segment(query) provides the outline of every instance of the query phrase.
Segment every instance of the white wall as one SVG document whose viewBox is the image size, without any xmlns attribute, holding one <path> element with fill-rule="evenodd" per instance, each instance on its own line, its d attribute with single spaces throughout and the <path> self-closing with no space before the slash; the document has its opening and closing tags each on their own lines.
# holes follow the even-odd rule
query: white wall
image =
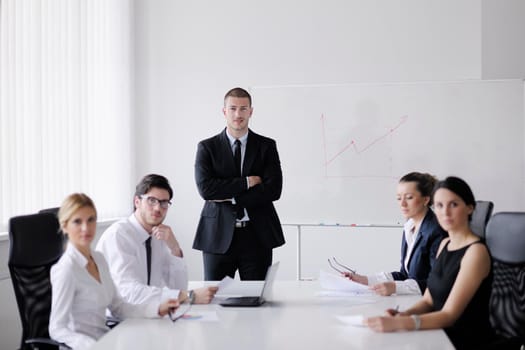
<svg viewBox="0 0 525 350">
<path fill-rule="evenodd" d="M 159 172 L 171 179 L 175 192 L 174 205 L 170 210 L 168 218 L 183 246 L 190 266 L 190 279 L 202 278 L 202 264 L 200 252 L 191 250 L 191 246 L 202 203 L 194 184 L 193 171 L 197 141 L 218 133 L 225 126 L 221 111 L 223 95 L 230 87 L 293 86 L 359 83 L 458 81 L 483 79 L 485 74 L 491 78 L 523 78 L 524 60 L 517 62 L 513 58 L 515 52 L 523 52 L 523 33 L 512 31 L 513 25 L 520 31 L 524 10 L 520 1 L 445 0 L 419 1 L 415 0 L 349 1 L 345 0 L 309 1 L 298 0 L 276 1 L 253 1 L 229 0 L 218 2 L 207 1 L 137 0 L 135 9 L 136 23 L 135 53 L 137 130 L 137 179 L 146 173 Z M 276 250 L 277 258 L 285 261 L 279 278 L 295 278 L 295 234 L 287 230 L 288 244 Z M 392 189 L 384 192 L 377 205 L 395 206 Z M 394 244 L 386 243 L 376 248 L 386 256 L 398 249 L 398 234 Z M 365 250 L 378 240 L 373 234 L 363 233 Z M 359 266 L 370 266 L 371 262 L 349 256 L 344 259 Z M 391 259 L 387 258 L 373 267 L 380 269 L 392 268 Z M 257 131 L 258 108 L 256 99 L 252 127 Z M 496 43 L 503 38 L 507 41 L 500 55 Z M 272 126 L 282 135 L 282 124 L 277 119 Z M 488 40 L 486 28 L 497 29 Z M 301 133 L 301 124 L 287 134 Z M 271 137 L 275 134 L 268 126 L 263 132 Z M 271 114 L 273 106 L 266 104 L 263 108 Z M 524 159 L 518 159 L 518 168 L 523 169 Z M 323 236 L 320 232 L 317 240 L 321 245 Z M 285 182 L 287 165 L 283 163 Z M 502 14 L 515 14 L 501 19 Z M 290 218 L 280 217 L 285 224 Z M 322 248 L 331 248 L 332 242 Z"/>
<path fill-rule="evenodd" d="M 525 40 L 525 21 L 523 20 L 525 12 L 525 1 L 519 0 L 507 0 L 503 1 L 493 0 L 483 0 L 482 5 L 482 79 L 525 77 L 525 46 L 523 43 Z"/>
</svg>

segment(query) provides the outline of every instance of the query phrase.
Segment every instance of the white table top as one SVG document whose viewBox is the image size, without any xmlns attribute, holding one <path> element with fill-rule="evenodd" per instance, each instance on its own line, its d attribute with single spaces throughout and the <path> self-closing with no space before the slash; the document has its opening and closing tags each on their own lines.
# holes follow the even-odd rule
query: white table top
<svg viewBox="0 0 525 350">
<path fill-rule="evenodd" d="M 215 303 L 208 305 L 194 305 L 189 314 L 202 317 L 193 319 L 181 319 L 173 324 L 169 318 L 157 319 L 128 319 L 102 337 L 92 349 L 96 350 L 103 349 L 211 349 L 215 350 L 228 349 L 321 349 L 329 350 L 350 349 L 454 349 L 444 332 L 439 330 L 386 333 L 376 333 L 365 327 L 350 326 L 340 321 L 336 316 L 360 315 L 369 316 L 382 314 L 386 308 L 394 308 L 399 304 L 401 311 L 413 304 L 420 297 L 410 296 L 353 296 L 339 297 L 318 295 L 322 291 L 316 281 L 275 281 L 273 301 L 256 308 L 225 308 Z M 242 282 L 240 287 L 255 290 L 261 287 L 261 282 Z"/>
</svg>

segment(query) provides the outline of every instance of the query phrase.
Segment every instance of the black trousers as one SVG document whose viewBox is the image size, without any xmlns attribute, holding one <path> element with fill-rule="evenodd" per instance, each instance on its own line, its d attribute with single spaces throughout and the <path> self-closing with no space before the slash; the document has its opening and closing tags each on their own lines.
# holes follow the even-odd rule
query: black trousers
<svg viewBox="0 0 525 350">
<path fill-rule="evenodd" d="M 264 280 L 268 268 L 272 263 L 272 249 L 264 247 L 259 240 L 251 225 L 241 228 L 235 228 L 231 246 L 225 254 L 215 254 L 203 252 L 204 274 L 205 281 L 217 281 L 221 280 L 226 276 L 234 277 L 237 270 L 239 271 L 239 276 L 241 280 Z"/>
</svg>

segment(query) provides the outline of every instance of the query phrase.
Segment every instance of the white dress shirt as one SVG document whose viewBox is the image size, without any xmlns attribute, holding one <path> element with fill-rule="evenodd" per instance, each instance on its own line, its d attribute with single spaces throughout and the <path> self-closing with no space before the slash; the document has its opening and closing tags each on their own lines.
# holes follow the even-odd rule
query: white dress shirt
<svg viewBox="0 0 525 350">
<path fill-rule="evenodd" d="M 407 248 L 405 257 L 404 262 L 404 266 L 407 271 L 409 270 L 408 267 L 409 262 L 411 257 L 414 246 L 414 244 L 416 241 L 419 233 L 419 229 L 417 230 L 416 231 L 415 223 L 413 219 L 410 219 L 405 223 L 404 228 L 404 232 L 405 240 L 407 244 Z"/>
<path fill-rule="evenodd" d="M 138 221 L 133 213 L 127 218 L 122 219 L 110 226 L 102 235 L 96 247 L 104 256 L 110 267 L 111 274 L 119 292 L 126 301 L 137 304 L 150 301 L 163 302 L 170 298 L 177 299 L 180 290 L 187 290 L 188 282 L 187 267 L 182 258 L 173 255 L 163 240 L 151 239 L 151 267 L 150 286 L 147 285 L 147 266 L 145 242 L 150 236 Z"/>
<path fill-rule="evenodd" d="M 412 294 L 421 295 L 421 291 L 418 284 L 415 280 L 411 279 L 400 281 L 395 281 L 391 273 L 389 272 L 381 272 L 368 277 L 368 285 L 372 285 L 389 281 L 394 281 L 396 286 L 396 294 Z M 403 262 L 406 270 L 408 271 L 408 263 L 412 254 L 413 247 L 419 233 L 419 230 L 415 232 L 415 222 L 410 218 L 404 225 L 404 233 L 407 244 L 407 249 L 405 258 Z"/>
<path fill-rule="evenodd" d="M 241 169 L 242 169 L 244 162 L 244 158 L 246 150 L 247 141 L 248 135 L 248 133 L 247 133 L 238 139 L 239 140 L 241 143 Z M 230 145 L 232 150 L 232 154 L 234 153 L 235 149 L 235 142 L 237 139 L 231 135 L 227 132 L 226 133 L 226 134 L 230 142 Z"/>
<path fill-rule="evenodd" d="M 93 251 L 91 254 L 97 266 L 100 278 L 100 283 L 87 271 L 87 259 L 72 244 L 68 244 L 65 253 L 51 269 L 52 301 L 49 328 L 50 335 L 54 340 L 65 343 L 76 350 L 88 348 L 109 330 L 105 324 L 106 316 L 106 307 L 119 318 L 134 317 L 158 317 L 159 302 L 137 305 L 126 303 L 119 295 L 111 278 L 108 266 L 102 254 Z"/>
<path fill-rule="evenodd" d="M 241 173 L 243 166 L 244 162 L 244 158 L 246 151 L 246 147 L 247 143 L 248 133 L 247 133 L 238 139 L 241 142 Z M 235 150 L 235 141 L 238 140 L 227 132 L 226 133 L 226 134 L 229 140 L 232 151 L 233 154 Z M 244 208 L 244 215 L 242 219 L 239 221 L 249 221 L 249 217 L 246 208 Z M 246 178 L 246 188 L 249 189 L 249 182 L 248 177 L 244 177 Z M 232 198 L 232 202 L 235 206 L 236 202 L 235 198 Z"/>
</svg>

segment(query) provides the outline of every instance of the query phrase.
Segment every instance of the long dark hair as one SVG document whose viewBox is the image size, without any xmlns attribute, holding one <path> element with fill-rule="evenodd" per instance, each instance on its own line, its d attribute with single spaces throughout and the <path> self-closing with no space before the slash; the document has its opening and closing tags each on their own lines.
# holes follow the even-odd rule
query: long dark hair
<svg viewBox="0 0 525 350">
<path fill-rule="evenodd" d="M 464 201 L 466 205 L 471 205 L 474 209 L 476 205 L 475 197 L 469 185 L 462 179 L 454 176 L 450 176 L 445 179 L 438 182 L 435 187 L 434 193 L 439 189 L 446 189 L 454 193 L 458 196 Z M 471 213 L 469 216 L 469 221 L 473 218 Z"/>
</svg>

